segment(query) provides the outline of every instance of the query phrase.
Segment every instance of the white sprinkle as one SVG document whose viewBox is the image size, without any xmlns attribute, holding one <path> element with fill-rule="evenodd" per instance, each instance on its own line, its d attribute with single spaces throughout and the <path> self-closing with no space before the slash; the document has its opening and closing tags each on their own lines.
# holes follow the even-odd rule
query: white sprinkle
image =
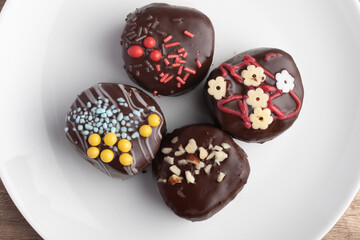
<svg viewBox="0 0 360 240">
<path fill-rule="evenodd" d="M 225 176 L 225 173 L 221 172 L 220 171 L 217 177 L 217 182 L 220 182 L 218 183 L 222 182 Z"/>
<path fill-rule="evenodd" d="M 172 165 L 169 169 L 170 169 L 170 171 L 179 176 L 180 176 L 181 172 L 181 171 L 176 165 Z"/>
</svg>

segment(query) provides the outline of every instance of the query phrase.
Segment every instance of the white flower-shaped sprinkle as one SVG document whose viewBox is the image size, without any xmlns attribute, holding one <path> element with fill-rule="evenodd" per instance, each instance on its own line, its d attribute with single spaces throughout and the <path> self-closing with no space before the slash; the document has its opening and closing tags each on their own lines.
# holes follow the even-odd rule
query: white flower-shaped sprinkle
<svg viewBox="0 0 360 240">
<path fill-rule="evenodd" d="M 267 108 L 263 109 L 259 107 L 257 107 L 254 109 L 254 113 L 250 114 L 250 120 L 252 123 L 252 128 L 255 129 L 260 129 L 264 130 L 268 128 L 268 125 L 272 123 L 273 119 L 272 115 L 271 117 L 271 113 L 270 109 Z"/>
<path fill-rule="evenodd" d="M 208 85 L 209 86 L 208 91 L 207 89 L 209 95 L 211 95 L 217 100 L 219 100 L 226 96 L 226 83 L 223 77 L 219 76 L 218 76 L 215 81 L 214 79 L 209 80 Z"/>
<path fill-rule="evenodd" d="M 269 96 L 268 95 L 264 93 L 263 89 L 259 88 L 255 89 L 257 90 L 249 90 L 247 94 L 248 96 L 248 98 L 246 100 L 247 104 L 251 105 L 254 108 L 259 107 L 263 108 L 267 107 L 267 101 L 269 100 Z"/>
<path fill-rule="evenodd" d="M 289 73 L 287 70 L 282 70 L 280 73 L 276 73 L 275 77 L 277 81 L 276 86 L 278 89 L 282 90 L 283 93 L 288 93 L 289 91 L 294 89 L 294 79 Z"/>
<path fill-rule="evenodd" d="M 262 81 L 263 82 L 264 82 L 266 78 L 266 76 L 264 73 L 264 72 L 263 68 L 259 67 L 255 67 L 254 65 L 248 65 L 247 68 L 247 70 L 243 70 L 241 73 L 241 75 L 244 79 L 244 84 L 247 86 L 254 86 L 256 87 L 260 85 Z"/>
</svg>

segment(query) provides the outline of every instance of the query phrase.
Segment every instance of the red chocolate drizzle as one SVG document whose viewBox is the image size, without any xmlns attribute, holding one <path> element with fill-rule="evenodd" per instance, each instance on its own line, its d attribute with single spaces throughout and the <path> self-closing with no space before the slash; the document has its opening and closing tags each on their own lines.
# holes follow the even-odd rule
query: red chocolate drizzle
<svg viewBox="0 0 360 240">
<path fill-rule="evenodd" d="M 276 56 L 280 56 L 283 54 L 279 53 L 268 53 L 270 54 L 266 54 L 264 58 L 265 61 L 267 61 L 271 58 Z"/>
<path fill-rule="evenodd" d="M 248 95 L 233 95 L 227 98 L 222 99 L 217 102 L 217 107 L 223 112 L 237 116 L 243 119 L 245 127 L 249 129 L 251 126 L 251 122 L 249 118 L 248 106 L 246 102 Z M 294 111 L 287 115 L 276 106 L 273 102 L 276 98 L 281 97 L 284 93 L 279 89 L 274 86 L 266 84 L 267 83 L 263 82 L 257 87 L 262 89 L 265 93 L 269 95 L 269 99 L 267 103 L 267 108 L 271 110 L 272 113 L 276 115 L 272 118 L 283 120 L 289 119 L 297 115 L 301 108 L 301 101 L 297 94 L 291 90 L 289 91 L 289 95 L 293 98 L 297 105 L 296 109 Z M 274 74 L 269 71 L 256 62 L 256 60 L 248 55 L 244 55 L 242 63 L 232 66 L 226 63 L 220 65 L 219 68 L 221 70 L 223 79 L 230 74 L 235 80 L 241 84 L 243 84 L 243 79 L 235 70 L 245 66 L 252 65 L 259 67 L 263 69 L 265 74 L 273 80 L 276 81 Z M 233 101 L 237 101 L 240 111 L 240 112 L 234 110 L 226 107 L 223 105 Z M 265 60 L 266 61 L 270 58 L 282 54 L 276 53 L 271 53 L 266 55 Z M 249 85 L 248 89 L 253 89 L 255 88 Z"/>
</svg>

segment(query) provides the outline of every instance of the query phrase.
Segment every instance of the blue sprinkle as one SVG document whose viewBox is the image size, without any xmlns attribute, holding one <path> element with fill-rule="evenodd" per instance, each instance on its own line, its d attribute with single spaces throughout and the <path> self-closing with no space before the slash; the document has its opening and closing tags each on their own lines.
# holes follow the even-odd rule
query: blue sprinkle
<svg viewBox="0 0 360 240">
<path fill-rule="evenodd" d="M 133 123 L 135 121 L 131 120 L 130 119 L 130 123 Z"/>
<path fill-rule="evenodd" d="M 105 118 L 107 116 L 106 113 L 102 113 L 100 116 L 103 118 Z"/>
<path fill-rule="evenodd" d="M 67 117 L 68 121 L 70 120 L 70 116 Z"/>
<path fill-rule="evenodd" d="M 113 149 L 115 150 L 113 151 L 118 151 L 118 149 L 115 145 Z"/>
<path fill-rule="evenodd" d="M 139 111 L 135 110 L 133 110 L 133 112 L 136 116 L 140 117 L 141 113 Z"/>
<path fill-rule="evenodd" d="M 96 127 L 100 127 L 102 124 L 103 123 L 99 122 L 96 124 Z"/>
<path fill-rule="evenodd" d="M 84 113 L 85 116 L 89 114 L 88 113 L 86 110 Z"/>
<path fill-rule="evenodd" d="M 128 104 L 126 103 L 123 104 L 125 105 L 123 106 L 128 107 Z"/>
<path fill-rule="evenodd" d="M 113 128 L 113 124 L 111 122 L 108 126 L 111 128 L 112 126 Z"/>
<path fill-rule="evenodd" d="M 126 121 L 130 120 L 131 119 L 127 116 L 125 116 L 124 119 Z"/>
<path fill-rule="evenodd" d="M 132 134 L 131 138 L 134 139 L 139 137 L 139 133 L 137 132 L 136 132 Z"/>
<path fill-rule="evenodd" d="M 104 129 L 108 128 L 107 127 L 107 123 L 104 123 L 103 126 Z"/>
<path fill-rule="evenodd" d="M 83 131 L 82 134 L 84 135 L 88 135 L 89 133 L 89 131 L 85 130 L 87 131 Z"/>
<path fill-rule="evenodd" d="M 94 118 L 90 115 L 88 118 L 90 121 Z"/>
<path fill-rule="evenodd" d="M 139 123 L 136 119 L 134 123 L 137 124 Z"/>
<path fill-rule="evenodd" d="M 127 128 L 125 127 L 121 127 L 120 131 L 123 132 L 127 132 Z"/>
<path fill-rule="evenodd" d="M 94 111 L 98 108 L 94 107 L 90 110 L 93 111 Z"/>
<path fill-rule="evenodd" d="M 99 129 L 96 127 L 94 127 L 93 130 L 94 132 L 98 132 Z"/>
<path fill-rule="evenodd" d="M 79 123 L 80 120 L 80 116 L 78 116 L 75 121 L 77 123 Z"/>
<path fill-rule="evenodd" d="M 82 131 L 83 130 L 83 126 L 81 125 L 79 125 L 78 128 L 79 131 Z"/>
<path fill-rule="evenodd" d="M 123 103 L 119 103 L 120 106 L 123 106 L 125 104 Z"/>
<path fill-rule="evenodd" d="M 85 125 L 85 129 L 90 130 L 94 129 L 93 128 L 91 125 L 87 124 Z"/>
<path fill-rule="evenodd" d="M 129 136 L 126 137 L 128 138 L 126 139 L 131 140 L 131 137 Z"/>
<path fill-rule="evenodd" d="M 112 119 L 112 123 L 115 124 L 117 123 L 116 119 Z"/>
<path fill-rule="evenodd" d="M 100 105 L 104 102 L 101 100 L 99 100 L 98 103 Z"/>
<path fill-rule="evenodd" d="M 135 128 L 138 128 L 138 125 L 135 125 Z"/>
<path fill-rule="evenodd" d="M 105 121 L 104 120 L 102 117 L 100 120 L 101 123 Z"/>
<path fill-rule="evenodd" d="M 76 128 L 74 127 L 71 129 L 74 131 L 76 131 Z"/>
<path fill-rule="evenodd" d="M 122 133 L 121 136 L 122 138 L 126 138 L 127 136 L 127 134 L 126 133 Z"/>
<path fill-rule="evenodd" d="M 128 128 L 128 131 L 131 132 L 134 130 L 132 128 Z"/>
<path fill-rule="evenodd" d="M 106 117 L 105 120 L 106 123 L 109 123 L 110 122 L 108 117 Z"/>
<path fill-rule="evenodd" d="M 100 119 L 99 118 L 95 118 L 95 122 L 99 122 Z"/>
<path fill-rule="evenodd" d="M 119 139 L 120 137 L 120 133 L 117 133 L 116 135 Z"/>
<path fill-rule="evenodd" d="M 115 107 L 113 104 L 110 108 L 110 109 L 114 109 Z"/>
<path fill-rule="evenodd" d="M 99 132 L 99 134 L 103 134 L 103 129 L 100 129 Z"/>
<path fill-rule="evenodd" d="M 121 121 L 123 118 L 123 113 L 120 113 L 117 118 L 118 121 Z"/>
<path fill-rule="evenodd" d="M 112 110 L 113 114 L 116 114 L 118 112 L 115 108 L 115 110 Z"/>
<path fill-rule="evenodd" d="M 135 116 L 131 113 L 130 112 L 129 117 L 133 117 Z"/>
<path fill-rule="evenodd" d="M 116 128 L 114 127 L 112 127 L 111 130 L 111 132 L 115 133 L 116 132 Z"/>
<path fill-rule="evenodd" d="M 129 127 L 132 125 L 130 123 L 126 123 L 126 126 Z"/>
<path fill-rule="evenodd" d="M 138 110 L 141 112 L 143 112 L 145 110 L 141 108 L 141 109 Z"/>
<path fill-rule="evenodd" d="M 122 98 L 118 98 L 117 101 L 121 102 L 125 102 L 126 101 Z"/>
<path fill-rule="evenodd" d="M 91 103 L 89 102 L 87 102 L 87 107 L 90 108 L 91 107 Z"/>
<path fill-rule="evenodd" d="M 99 101 L 95 100 L 95 104 L 99 103 L 97 102 Z"/>
<path fill-rule="evenodd" d="M 76 115 L 73 115 L 73 119 L 77 118 L 76 117 Z"/>
<path fill-rule="evenodd" d="M 84 116 L 82 112 L 80 116 L 81 118 L 85 118 L 85 114 Z"/>
<path fill-rule="evenodd" d="M 80 112 L 81 110 L 81 108 L 78 108 L 77 111 Z"/>
<path fill-rule="evenodd" d="M 102 108 L 98 108 L 96 111 L 97 114 L 104 113 L 105 111 L 106 110 Z"/>
<path fill-rule="evenodd" d="M 150 107 L 151 111 L 155 111 L 155 107 L 153 106 Z"/>
<path fill-rule="evenodd" d="M 68 130 L 68 127 L 65 127 L 64 131 L 67 132 L 68 132 L 69 128 Z"/>
<path fill-rule="evenodd" d="M 104 100 L 105 103 L 108 103 L 109 101 L 106 97 Z"/>
<path fill-rule="evenodd" d="M 85 123 L 85 120 L 84 119 L 80 119 L 80 123 Z"/>
<path fill-rule="evenodd" d="M 111 110 L 107 110 L 106 113 L 108 117 L 114 116 L 113 115 L 113 114 Z"/>
<path fill-rule="evenodd" d="M 122 120 L 121 123 L 121 125 L 125 125 L 126 121 L 125 123 L 125 120 Z"/>
</svg>

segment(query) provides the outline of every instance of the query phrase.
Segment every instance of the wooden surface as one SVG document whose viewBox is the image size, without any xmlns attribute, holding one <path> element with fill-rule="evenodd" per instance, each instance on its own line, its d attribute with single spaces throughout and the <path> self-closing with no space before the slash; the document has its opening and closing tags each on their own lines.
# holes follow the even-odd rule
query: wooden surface
<svg viewBox="0 0 360 240">
<path fill-rule="evenodd" d="M 3 240 L 7 239 L 11 240 L 15 239 L 24 240 L 35 240 L 42 239 L 32 228 L 23 217 L 17 209 L 7 193 L 0 179 L 0 239 Z M 326 236 L 322 240 L 360 240 L 360 190 L 351 205 L 347 210 L 342 217 Z M 2 7 L 6 0 L 0 0 L 0 12 Z"/>
</svg>

